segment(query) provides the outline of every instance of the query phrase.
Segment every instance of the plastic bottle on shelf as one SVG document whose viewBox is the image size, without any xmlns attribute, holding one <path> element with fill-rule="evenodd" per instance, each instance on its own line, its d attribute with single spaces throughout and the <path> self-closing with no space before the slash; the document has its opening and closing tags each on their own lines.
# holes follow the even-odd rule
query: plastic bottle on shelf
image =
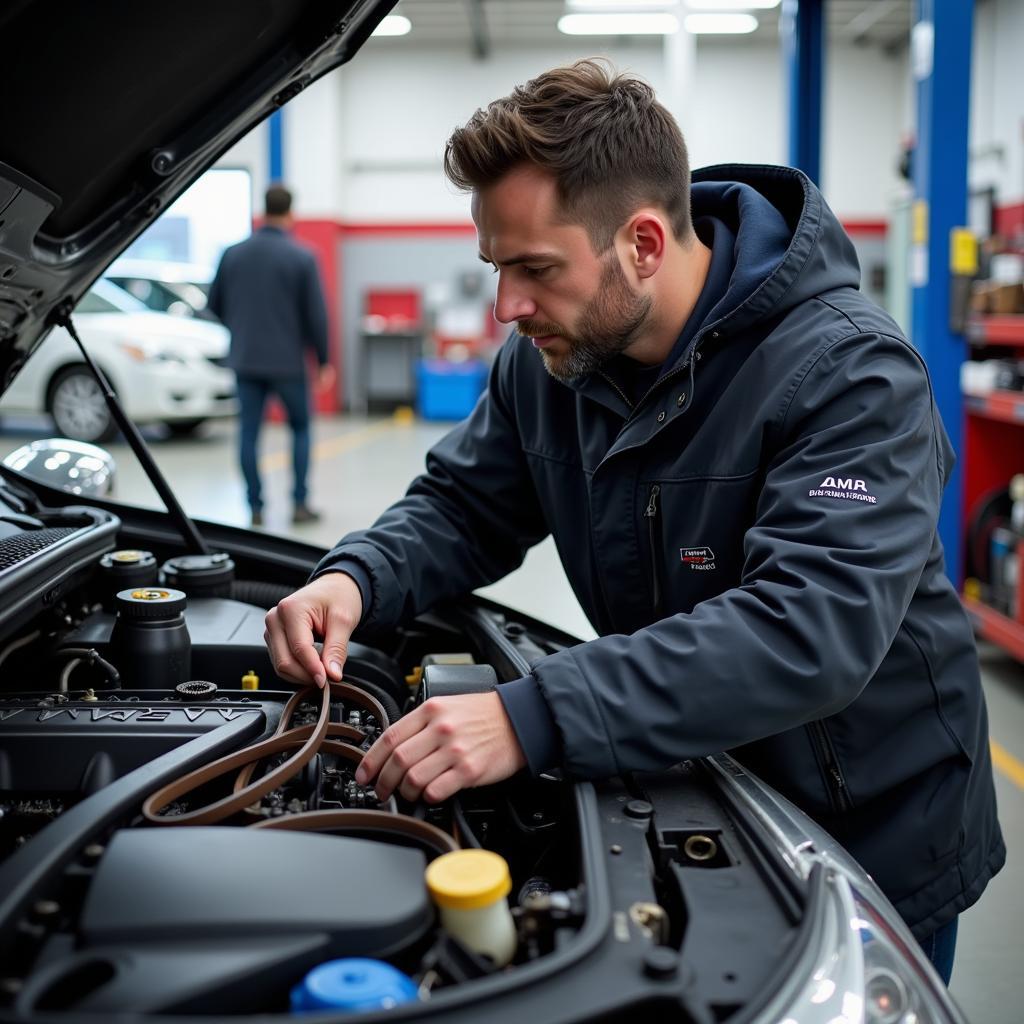
<svg viewBox="0 0 1024 1024">
<path fill-rule="evenodd" d="M 1012 503 L 1010 517 L 1011 529 L 1020 537 L 1024 538 L 1024 473 L 1012 477 L 1009 483 L 1009 495 Z"/>
</svg>

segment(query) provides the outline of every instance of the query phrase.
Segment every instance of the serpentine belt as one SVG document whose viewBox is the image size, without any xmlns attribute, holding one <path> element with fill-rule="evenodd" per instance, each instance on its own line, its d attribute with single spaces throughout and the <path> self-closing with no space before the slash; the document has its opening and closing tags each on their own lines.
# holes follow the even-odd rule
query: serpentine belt
<svg viewBox="0 0 1024 1024">
<path fill-rule="evenodd" d="M 320 752 L 335 754 L 357 765 L 362 758 L 362 751 L 353 744 L 329 737 L 364 742 L 363 732 L 349 725 L 329 722 L 331 697 L 344 698 L 375 714 L 385 728 L 390 722 L 384 709 L 374 697 L 349 684 L 331 682 L 321 690 L 322 700 L 316 724 L 288 729 L 288 725 L 297 707 L 315 691 L 311 686 L 298 691 L 287 702 L 273 736 L 200 767 L 149 795 L 141 809 L 146 821 L 158 825 L 210 825 L 247 811 L 252 805 L 299 773 Z M 379 810 L 339 810 L 307 812 L 260 821 L 248 827 L 318 831 L 337 830 L 386 833 L 412 839 L 442 853 L 460 848 L 450 835 L 430 824 L 410 816 Z M 172 802 L 235 770 L 239 771 L 231 795 L 200 808 L 177 815 L 162 815 L 158 812 Z M 298 747 L 297 753 L 253 783 L 251 778 L 260 760 Z"/>
</svg>

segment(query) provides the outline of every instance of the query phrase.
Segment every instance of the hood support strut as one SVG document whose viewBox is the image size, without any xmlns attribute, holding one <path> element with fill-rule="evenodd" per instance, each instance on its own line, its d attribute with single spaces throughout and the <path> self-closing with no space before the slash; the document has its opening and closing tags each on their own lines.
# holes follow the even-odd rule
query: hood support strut
<svg viewBox="0 0 1024 1024">
<path fill-rule="evenodd" d="M 194 524 L 181 507 L 167 481 L 159 469 L 137 427 L 124 412 L 103 372 L 93 360 L 81 340 L 71 320 L 72 302 L 66 298 L 54 309 L 49 318 L 52 323 L 64 328 L 76 343 L 89 370 L 97 382 L 113 417 L 139 461 L 145 473 L 160 497 L 191 551 L 197 553 L 208 554 L 210 549 Z"/>
</svg>

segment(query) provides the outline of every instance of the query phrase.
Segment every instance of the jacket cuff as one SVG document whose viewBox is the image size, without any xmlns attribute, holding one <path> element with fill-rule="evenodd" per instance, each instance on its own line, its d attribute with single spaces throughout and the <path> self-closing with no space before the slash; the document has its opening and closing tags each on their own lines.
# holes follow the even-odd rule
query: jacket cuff
<svg viewBox="0 0 1024 1024">
<path fill-rule="evenodd" d="M 559 766 L 561 759 L 561 739 L 551 711 L 534 677 L 528 676 L 498 686 L 497 691 L 528 763 L 531 774 L 536 775 Z"/>
<path fill-rule="evenodd" d="M 340 572 L 350 576 L 359 588 L 362 601 L 362 610 L 360 622 L 365 619 L 370 608 L 373 594 L 372 583 L 369 574 L 359 562 L 352 559 L 342 558 L 328 568 L 314 574 L 311 580 L 333 572 Z"/>
</svg>

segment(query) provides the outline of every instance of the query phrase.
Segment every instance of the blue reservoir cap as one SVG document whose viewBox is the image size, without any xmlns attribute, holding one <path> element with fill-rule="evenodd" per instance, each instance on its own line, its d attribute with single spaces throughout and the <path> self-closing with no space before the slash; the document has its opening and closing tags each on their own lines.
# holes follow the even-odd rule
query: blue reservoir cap
<svg viewBox="0 0 1024 1024">
<path fill-rule="evenodd" d="M 385 1009 L 417 999 L 417 986 L 408 976 L 387 963 L 367 958 L 346 958 L 326 962 L 313 969 L 291 992 L 291 1012 L 303 1012 L 329 1009 L 353 1012 Z"/>
</svg>

